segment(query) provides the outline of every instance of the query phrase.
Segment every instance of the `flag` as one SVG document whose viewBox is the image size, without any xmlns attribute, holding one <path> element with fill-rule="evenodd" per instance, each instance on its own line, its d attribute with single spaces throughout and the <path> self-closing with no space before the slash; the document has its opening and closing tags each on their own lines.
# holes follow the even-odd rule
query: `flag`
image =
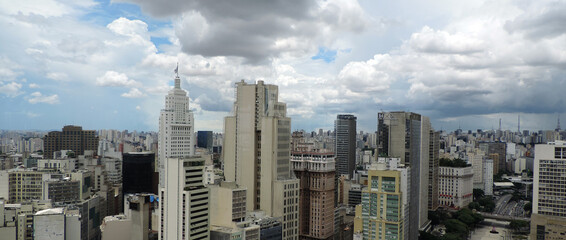
<svg viewBox="0 0 566 240">
<path fill-rule="evenodd" d="M 174 71 L 176 73 L 174 74 L 178 74 L 178 63 L 177 66 Z"/>
</svg>

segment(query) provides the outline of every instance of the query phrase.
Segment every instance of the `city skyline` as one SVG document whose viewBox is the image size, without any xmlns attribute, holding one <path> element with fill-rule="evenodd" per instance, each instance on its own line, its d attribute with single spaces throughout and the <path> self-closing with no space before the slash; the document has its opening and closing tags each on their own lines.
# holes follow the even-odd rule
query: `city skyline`
<svg viewBox="0 0 566 240">
<path fill-rule="evenodd" d="M 332 129 L 337 114 L 354 114 L 358 119 L 358 130 L 375 132 L 377 111 L 411 111 L 430 116 L 434 129 L 498 129 L 498 120 L 502 119 L 502 129 L 517 129 L 517 115 L 521 115 L 521 130 L 553 130 L 559 116 L 565 117 L 563 105 L 566 99 L 559 91 L 565 89 L 564 76 L 565 28 L 561 25 L 566 4 L 552 1 L 523 2 L 501 1 L 448 2 L 436 1 L 424 3 L 416 1 L 391 2 L 361 1 L 301 1 L 295 4 L 273 2 L 251 5 L 238 2 L 225 2 L 214 5 L 204 2 L 169 1 L 163 4 L 138 0 L 118 2 L 84 0 L 72 3 L 54 0 L 36 2 L 26 1 L 5 3 L 0 10 L 0 25 L 8 34 L 1 36 L 0 57 L 0 127 L 7 130 L 24 129 L 54 130 L 72 124 L 91 129 L 121 129 L 158 131 L 159 110 L 163 108 L 162 98 L 173 85 L 173 70 L 178 61 L 183 88 L 188 90 L 195 115 L 195 130 L 222 131 L 223 117 L 230 115 L 234 84 L 244 78 L 249 84 L 261 80 L 281 87 L 281 100 L 288 103 L 289 115 L 293 120 L 292 129 Z"/>
</svg>

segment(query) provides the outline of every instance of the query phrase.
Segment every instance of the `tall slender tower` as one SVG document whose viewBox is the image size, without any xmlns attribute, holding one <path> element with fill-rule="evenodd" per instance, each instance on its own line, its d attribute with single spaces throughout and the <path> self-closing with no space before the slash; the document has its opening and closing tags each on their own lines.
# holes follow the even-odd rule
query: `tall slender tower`
<svg viewBox="0 0 566 240">
<path fill-rule="evenodd" d="M 357 118 L 353 115 L 338 115 L 335 122 L 336 142 L 336 171 L 338 175 L 348 175 L 350 179 L 353 175 L 355 166 L 356 156 L 356 120 Z"/>
<path fill-rule="evenodd" d="M 181 81 L 178 75 L 175 78 L 175 85 L 165 98 L 165 108 L 161 110 L 159 121 L 158 157 L 159 179 L 160 186 L 163 186 L 165 178 L 164 167 L 166 158 L 174 158 L 185 157 L 194 155 L 194 123 L 193 114 L 189 107 L 189 98 L 187 92 L 181 88 Z"/>
<path fill-rule="evenodd" d="M 291 119 L 286 116 L 286 104 L 278 101 L 278 87 L 274 85 L 266 85 L 263 81 L 259 81 L 255 84 L 248 84 L 243 81 L 236 83 L 236 99 L 233 110 L 234 116 L 225 117 L 223 155 L 225 177 L 227 181 L 235 181 L 238 185 L 247 188 L 246 199 L 247 199 L 246 208 L 250 210 L 261 210 L 273 217 L 280 217 L 282 221 L 282 240 L 289 240 L 298 239 L 298 229 L 299 181 L 291 172 L 290 167 Z"/>
</svg>

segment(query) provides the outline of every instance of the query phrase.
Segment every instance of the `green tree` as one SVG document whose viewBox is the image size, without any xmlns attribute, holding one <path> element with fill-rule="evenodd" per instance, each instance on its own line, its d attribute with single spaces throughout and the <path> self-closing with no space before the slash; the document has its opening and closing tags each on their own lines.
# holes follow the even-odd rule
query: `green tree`
<svg viewBox="0 0 566 240">
<path fill-rule="evenodd" d="M 473 191 L 473 201 L 476 201 L 485 196 L 485 192 L 481 189 L 474 188 Z"/>
<path fill-rule="evenodd" d="M 477 202 L 471 202 L 468 206 L 468 208 L 473 209 L 480 211 L 481 211 L 482 206 Z"/>
<path fill-rule="evenodd" d="M 458 235 L 463 238 L 468 235 L 468 226 L 462 222 L 456 219 L 449 219 L 444 222 L 444 224 L 446 227 L 446 231 L 449 233 L 453 233 Z"/>
<path fill-rule="evenodd" d="M 512 229 L 516 231 L 519 231 L 521 229 L 529 226 L 529 222 L 520 220 L 512 220 L 509 225 L 508 225 L 510 229 Z"/>
<path fill-rule="evenodd" d="M 459 234 L 452 233 L 448 233 L 446 234 L 439 239 L 443 240 L 458 240 L 465 239 Z"/>
</svg>

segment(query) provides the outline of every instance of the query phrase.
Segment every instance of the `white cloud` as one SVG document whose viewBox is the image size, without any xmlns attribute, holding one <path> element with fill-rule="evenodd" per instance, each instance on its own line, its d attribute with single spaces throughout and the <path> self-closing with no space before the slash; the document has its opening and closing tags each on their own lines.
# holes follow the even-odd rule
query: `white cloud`
<svg viewBox="0 0 566 240">
<path fill-rule="evenodd" d="M 31 83 L 27 86 L 30 88 L 39 88 L 40 86 L 39 85 L 34 83 Z"/>
<path fill-rule="evenodd" d="M 21 94 L 23 93 L 19 90 L 22 88 L 22 84 L 15 82 L 11 82 L 6 84 L 2 84 L 0 81 L 0 93 L 7 95 L 9 97 L 15 97 Z"/>
<path fill-rule="evenodd" d="M 138 104 L 135 108 L 137 110 L 141 110 L 141 108 Z"/>
<path fill-rule="evenodd" d="M 131 98 L 139 98 L 145 96 L 140 90 L 136 88 L 131 88 L 129 92 L 121 94 L 122 97 Z"/>
<path fill-rule="evenodd" d="M 39 92 L 33 92 L 28 99 L 28 102 L 32 104 L 40 103 L 55 104 L 59 103 L 59 98 L 57 94 L 49 95 L 51 96 L 45 96 L 43 95 Z"/>
<path fill-rule="evenodd" d="M 114 71 L 108 71 L 102 76 L 97 78 L 96 81 L 96 85 L 99 86 L 123 87 L 127 87 L 140 86 L 140 83 L 132 79 L 129 79 L 127 75 L 123 73 L 119 73 Z"/>
</svg>

